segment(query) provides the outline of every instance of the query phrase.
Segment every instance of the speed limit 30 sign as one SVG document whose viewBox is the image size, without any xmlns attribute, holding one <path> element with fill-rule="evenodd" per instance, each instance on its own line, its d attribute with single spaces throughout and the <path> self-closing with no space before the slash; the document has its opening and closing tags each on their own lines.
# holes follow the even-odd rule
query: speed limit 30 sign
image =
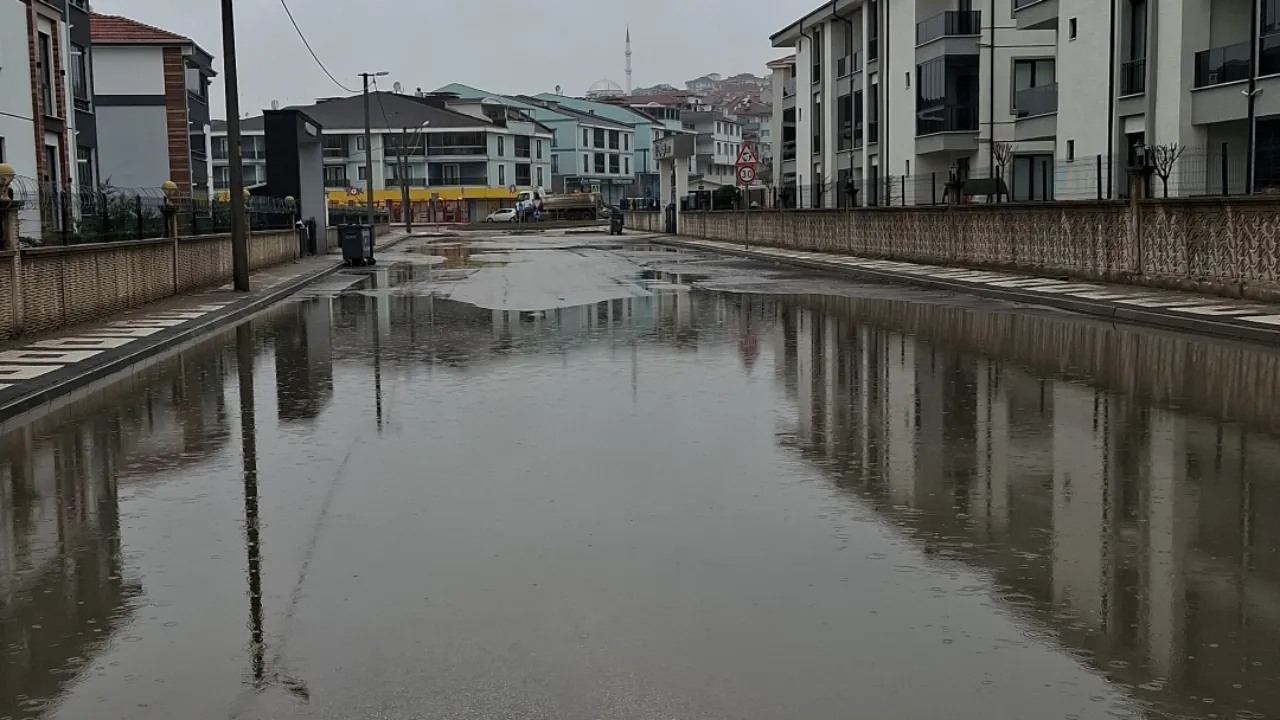
<svg viewBox="0 0 1280 720">
<path fill-rule="evenodd" d="M 742 165 L 737 167 L 737 178 L 740 185 L 750 185 L 754 183 L 757 177 L 757 173 L 755 167 L 750 165 Z"/>
</svg>

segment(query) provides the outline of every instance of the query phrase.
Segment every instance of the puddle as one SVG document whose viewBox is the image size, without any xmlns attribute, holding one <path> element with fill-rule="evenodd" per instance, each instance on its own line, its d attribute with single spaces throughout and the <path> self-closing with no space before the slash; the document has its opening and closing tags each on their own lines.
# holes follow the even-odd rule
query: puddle
<svg viewBox="0 0 1280 720">
<path fill-rule="evenodd" d="M 506 261 L 488 258 L 494 253 L 473 252 L 470 246 L 465 244 L 457 244 L 449 245 L 433 244 L 418 249 L 419 253 L 434 257 L 443 258 L 443 262 L 435 264 L 435 269 L 440 270 L 492 267 L 506 265 Z"/>
</svg>

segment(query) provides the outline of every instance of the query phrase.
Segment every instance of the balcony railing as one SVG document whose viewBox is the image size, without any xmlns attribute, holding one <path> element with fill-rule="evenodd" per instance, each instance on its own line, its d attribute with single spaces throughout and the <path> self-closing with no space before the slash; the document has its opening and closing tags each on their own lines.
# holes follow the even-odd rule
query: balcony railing
<svg viewBox="0 0 1280 720">
<path fill-rule="evenodd" d="M 344 177 L 332 178 L 326 177 L 325 182 L 325 188 L 346 188 L 350 185 L 347 177 L 343 176 Z"/>
<path fill-rule="evenodd" d="M 1053 83 L 1020 90 L 1015 93 L 1015 103 L 1016 117 L 1021 118 L 1048 114 L 1057 112 L 1058 106 L 1058 83 Z"/>
<path fill-rule="evenodd" d="M 1121 64 L 1121 95 L 1130 95 L 1145 93 L 1146 58 L 1139 58 Z M 1247 43 L 1246 45 L 1246 57 L 1247 55 Z"/>
<path fill-rule="evenodd" d="M 785 98 L 794 96 L 796 91 L 796 82 L 794 78 L 789 78 L 783 82 L 783 97 Z"/>
<path fill-rule="evenodd" d="M 787 141 L 782 144 L 782 158 L 784 161 L 793 160 L 796 158 L 796 141 Z"/>
<path fill-rule="evenodd" d="M 916 41 L 918 46 L 944 37 L 955 36 L 973 36 L 981 34 L 981 11 L 946 11 L 917 23 L 916 30 Z"/>
<path fill-rule="evenodd" d="M 343 158 L 347 157 L 348 152 L 346 147 L 324 147 L 322 151 L 323 158 Z"/>
<path fill-rule="evenodd" d="M 944 132 L 972 132 L 978 130 L 978 108 L 973 106 L 962 106 L 948 105 L 939 107 L 921 110 L 917 115 L 917 136 L 921 136 Z"/>
<path fill-rule="evenodd" d="M 842 77 L 860 72 L 862 69 L 862 52 L 855 52 L 850 55 L 837 59 L 837 76 Z"/>
<path fill-rule="evenodd" d="M 1280 73 L 1280 32 L 1260 36 L 1258 54 L 1258 72 L 1260 76 Z"/>
<path fill-rule="evenodd" d="M 1204 87 L 1249 79 L 1250 49 L 1248 41 L 1227 46 L 1197 52 L 1195 56 L 1195 87 Z"/>
<path fill-rule="evenodd" d="M 478 155 L 482 156 L 487 154 L 487 148 L 484 146 L 432 146 L 428 148 L 428 154 L 432 156 L 473 156 Z"/>
<path fill-rule="evenodd" d="M 387 180 L 387 185 L 391 187 L 427 187 L 427 180 L 424 178 L 414 178 L 400 179 L 392 178 Z"/>
</svg>

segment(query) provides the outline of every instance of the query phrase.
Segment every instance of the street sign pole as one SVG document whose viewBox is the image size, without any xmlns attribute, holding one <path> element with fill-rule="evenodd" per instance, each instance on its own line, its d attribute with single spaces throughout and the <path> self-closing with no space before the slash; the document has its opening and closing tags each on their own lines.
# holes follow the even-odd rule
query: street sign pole
<svg viewBox="0 0 1280 720">
<path fill-rule="evenodd" d="M 744 247 L 749 248 L 749 228 L 750 188 L 757 176 L 756 167 L 758 163 L 758 158 L 749 144 L 744 143 L 740 149 L 735 162 L 737 182 L 743 188 L 742 197 L 744 216 Z"/>
</svg>

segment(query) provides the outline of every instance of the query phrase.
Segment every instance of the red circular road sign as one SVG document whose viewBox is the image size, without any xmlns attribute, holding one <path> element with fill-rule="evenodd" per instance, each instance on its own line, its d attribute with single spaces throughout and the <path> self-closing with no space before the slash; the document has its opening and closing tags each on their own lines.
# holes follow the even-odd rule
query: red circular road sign
<svg viewBox="0 0 1280 720">
<path fill-rule="evenodd" d="M 757 177 L 757 173 L 755 167 L 750 165 L 737 166 L 737 177 L 740 184 L 749 185 L 753 183 Z"/>
</svg>

